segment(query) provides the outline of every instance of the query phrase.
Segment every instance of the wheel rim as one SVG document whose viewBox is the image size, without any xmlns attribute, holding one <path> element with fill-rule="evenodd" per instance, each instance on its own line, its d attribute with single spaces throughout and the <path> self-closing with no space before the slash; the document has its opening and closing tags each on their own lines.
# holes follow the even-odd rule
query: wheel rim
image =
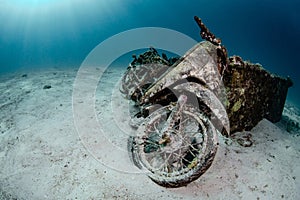
<svg viewBox="0 0 300 200">
<path fill-rule="evenodd" d="M 215 146 L 212 152 L 215 152 L 217 145 L 212 143 L 212 141 L 216 142 L 216 132 L 211 123 L 205 115 L 195 111 L 194 107 L 186 104 L 179 115 L 179 120 L 170 127 L 166 129 L 170 124 L 167 124 L 174 107 L 170 105 L 159 109 L 146 118 L 145 122 L 138 128 L 138 134 L 135 138 L 135 155 L 140 167 L 141 166 L 149 171 L 149 177 L 155 181 L 173 184 L 177 182 L 190 182 L 196 178 L 192 176 L 204 166 L 205 164 L 208 169 L 211 163 L 207 165 L 206 161 L 208 152 L 212 150 L 210 146 Z M 198 174 L 198 177 L 202 174 Z"/>
</svg>

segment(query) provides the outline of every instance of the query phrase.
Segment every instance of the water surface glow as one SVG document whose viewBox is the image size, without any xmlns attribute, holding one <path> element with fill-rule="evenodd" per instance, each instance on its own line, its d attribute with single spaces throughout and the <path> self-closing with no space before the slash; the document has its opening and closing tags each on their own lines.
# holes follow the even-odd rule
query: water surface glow
<svg viewBox="0 0 300 200">
<path fill-rule="evenodd" d="M 208 0 L 171 1 L 167 0 L 111 0 L 107 1 L 103 0 L 0 0 L 0 73 L 17 70 L 21 68 L 33 68 L 74 66 L 78 68 L 90 51 L 101 42 L 114 35 L 127 30 L 144 27 L 158 27 L 171 29 L 187 35 L 198 41 L 201 41 L 198 28 L 193 19 L 194 14 L 201 17 L 210 30 L 222 39 L 223 43 L 227 48 L 230 55 L 239 55 L 244 59 L 256 63 L 260 63 L 268 70 L 283 76 L 291 76 L 295 83 L 288 94 L 297 102 L 300 102 L 300 95 L 296 92 L 300 90 L 300 71 L 298 58 L 300 42 L 300 28 L 299 24 L 300 14 L 299 9 L 300 1 L 290 0 L 285 1 L 273 0 L 254 0 L 250 1 L 230 0 L 225 1 L 221 0 L 212 1 Z"/>
</svg>

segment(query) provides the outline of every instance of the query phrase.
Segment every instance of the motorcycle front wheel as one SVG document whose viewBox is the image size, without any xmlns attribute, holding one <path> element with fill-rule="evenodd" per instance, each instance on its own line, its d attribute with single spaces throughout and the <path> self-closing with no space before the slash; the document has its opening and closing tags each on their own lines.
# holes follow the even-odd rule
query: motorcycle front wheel
<svg viewBox="0 0 300 200">
<path fill-rule="evenodd" d="M 137 135 L 130 138 L 128 144 L 130 156 L 137 167 L 146 171 L 148 176 L 155 182 L 160 185 L 166 187 L 178 187 L 185 186 L 198 178 L 209 169 L 212 163 L 216 153 L 218 144 L 217 130 L 206 115 L 192 105 L 186 104 L 178 105 L 174 105 L 165 106 L 155 111 L 147 117 L 137 130 Z"/>
</svg>

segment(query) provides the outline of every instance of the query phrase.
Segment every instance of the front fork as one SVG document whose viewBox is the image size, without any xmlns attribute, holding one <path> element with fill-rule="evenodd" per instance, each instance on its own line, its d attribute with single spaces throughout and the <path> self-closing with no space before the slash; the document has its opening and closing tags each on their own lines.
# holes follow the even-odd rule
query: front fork
<svg viewBox="0 0 300 200">
<path fill-rule="evenodd" d="M 172 109 L 170 114 L 166 122 L 166 125 L 163 130 L 163 134 L 161 140 L 160 138 L 159 144 L 163 144 L 170 143 L 171 141 L 171 134 L 173 133 L 172 128 L 173 130 L 175 126 L 178 126 L 179 133 L 180 131 L 181 126 L 180 125 L 180 121 L 182 114 L 182 112 L 187 101 L 187 96 L 185 95 L 180 95 L 177 102 L 176 103 L 174 108 Z M 175 124 L 178 123 L 178 125 Z"/>
</svg>

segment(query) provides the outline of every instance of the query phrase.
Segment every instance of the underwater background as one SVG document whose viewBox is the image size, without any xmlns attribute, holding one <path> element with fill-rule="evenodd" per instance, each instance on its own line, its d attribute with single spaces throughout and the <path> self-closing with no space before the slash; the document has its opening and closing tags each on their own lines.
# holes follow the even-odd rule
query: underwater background
<svg viewBox="0 0 300 200">
<path fill-rule="evenodd" d="M 225 1 L 221 0 L 210 1 L 206 0 L 189 0 L 185 1 L 155 0 L 112 0 L 108 1 L 100 0 L 0 0 L 0 74 L 26 69 L 36 70 L 51 67 L 56 67 L 60 68 L 69 67 L 79 68 L 81 64 L 90 51 L 100 43 L 111 36 L 130 29 L 142 27 L 160 27 L 172 29 L 188 35 L 197 41 L 201 41 L 198 27 L 194 21 L 194 15 L 199 16 L 207 26 L 216 36 L 221 38 L 230 55 L 240 55 L 244 60 L 248 60 L 254 63 L 259 63 L 270 72 L 283 76 L 291 76 L 295 86 L 289 89 L 288 100 L 295 104 L 300 105 L 300 67 L 299 63 L 300 31 L 300 1 L 294 0 L 279 1 L 275 0 L 253 0 L 249 1 L 229 0 Z M 131 62 L 131 58 L 122 60 L 125 67 Z"/>
</svg>

